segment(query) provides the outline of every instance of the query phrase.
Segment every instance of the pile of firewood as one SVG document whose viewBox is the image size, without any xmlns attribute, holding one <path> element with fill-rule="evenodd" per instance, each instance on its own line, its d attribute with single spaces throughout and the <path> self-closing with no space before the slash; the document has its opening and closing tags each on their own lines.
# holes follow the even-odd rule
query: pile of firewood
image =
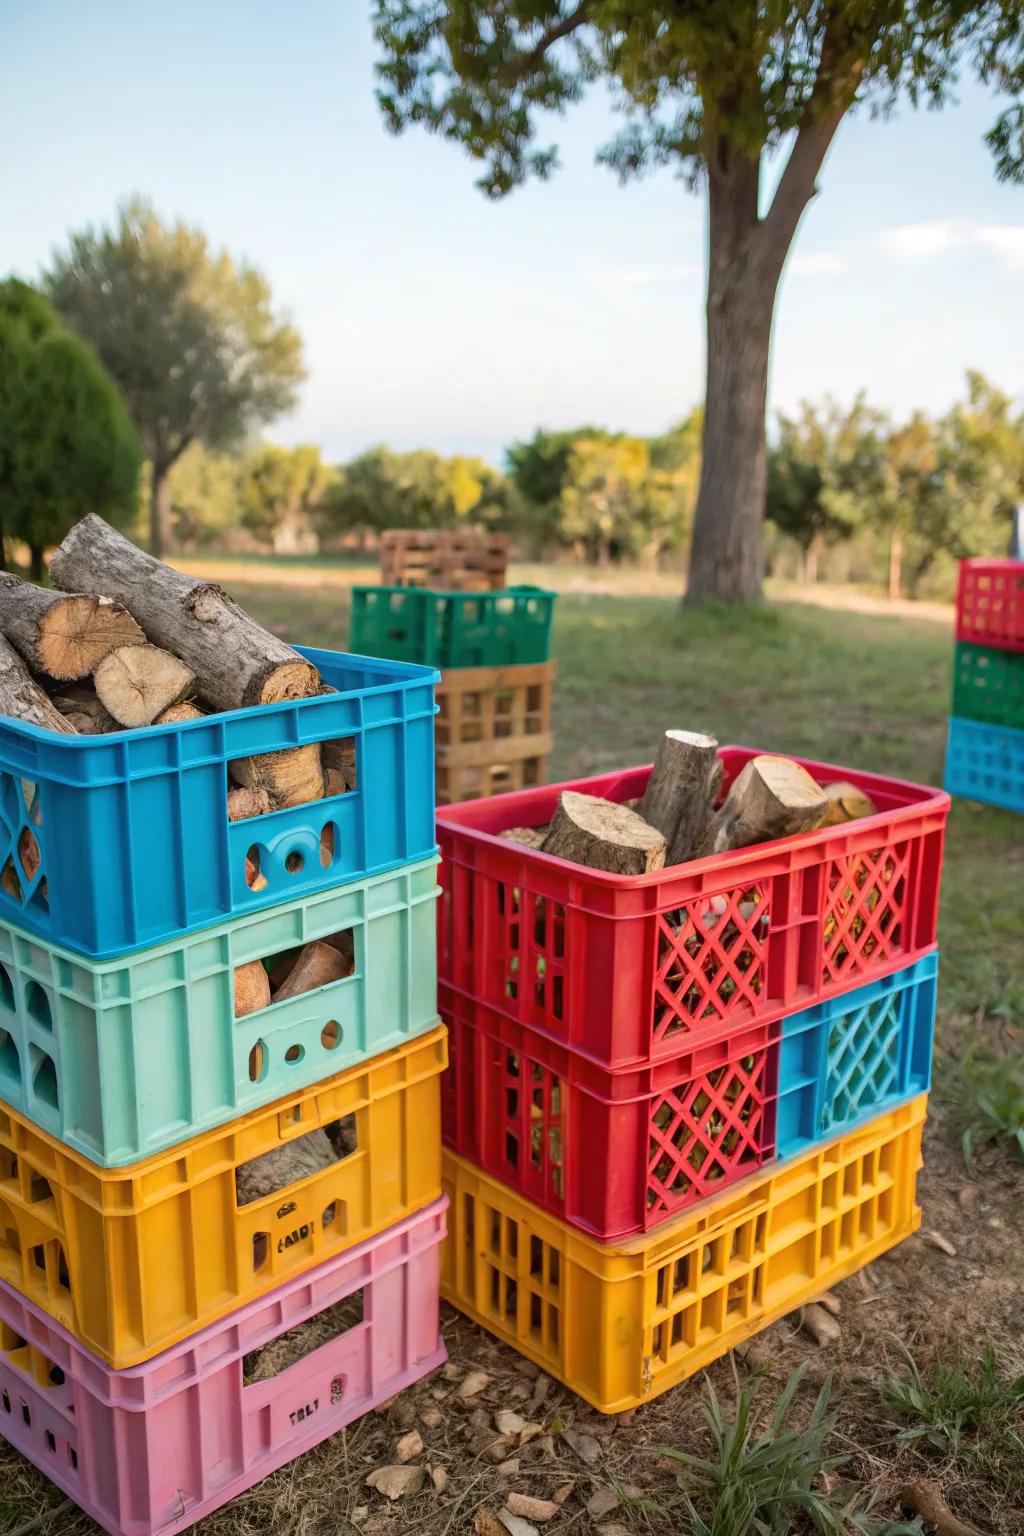
<svg viewBox="0 0 1024 1536">
<path fill-rule="evenodd" d="M 876 809 L 866 794 L 845 780 L 822 786 L 794 760 L 764 754 L 747 761 L 719 806 L 723 770 L 714 736 L 672 729 L 663 735 L 644 795 L 639 801 L 623 804 L 573 791 L 562 792 L 550 825 L 538 828 L 512 827 L 502 834 L 505 838 L 576 863 L 620 875 L 635 875 L 874 814 Z"/>
<path fill-rule="evenodd" d="M 56 732 L 93 735 L 199 719 L 217 712 L 332 693 L 312 664 L 249 617 L 221 588 L 179 572 L 137 548 L 96 515 L 81 519 L 56 550 L 49 569 L 54 591 L 41 588 L 0 573 L 0 712 Z M 355 788 L 354 752 L 348 742 L 313 744 L 236 760 L 229 765 L 229 817 L 241 820 Z"/>
</svg>

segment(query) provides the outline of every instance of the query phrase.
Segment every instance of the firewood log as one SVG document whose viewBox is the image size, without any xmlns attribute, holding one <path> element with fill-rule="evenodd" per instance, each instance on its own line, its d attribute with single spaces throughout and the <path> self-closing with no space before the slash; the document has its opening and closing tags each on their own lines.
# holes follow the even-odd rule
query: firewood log
<svg viewBox="0 0 1024 1536">
<path fill-rule="evenodd" d="M 639 815 L 623 806 L 598 797 L 565 790 L 561 795 L 541 851 L 590 867 L 621 875 L 637 875 L 664 867 L 666 844 L 664 836 L 645 822 Z"/>
<path fill-rule="evenodd" d="M 230 777 L 238 784 L 248 789 L 266 791 L 275 809 L 303 804 L 324 798 L 326 779 L 323 769 L 319 743 L 307 745 L 235 760 L 229 764 Z"/>
<path fill-rule="evenodd" d="M 21 656 L 4 636 L 0 635 L 0 713 L 58 733 L 79 734 L 74 726 L 54 705 L 43 689 L 33 680 Z"/>
<path fill-rule="evenodd" d="M 336 1153 L 324 1131 L 318 1128 L 302 1135 L 238 1166 L 235 1173 L 237 1199 L 239 1206 L 247 1205 L 304 1178 L 324 1170 L 337 1161 Z"/>
<path fill-rule="evenodd" d="M 191 670 L 173 654 L 147 644 L 120 648 L 110 653 L 95 669 L 94 682 L 100 701 L 114 718 L 127 728 L 149 725 L 187 690 L 195 679 Z"/>
<path fill-rule="evenodd" d="M 136 547 L 97 516 L 92 513 L 74 526 L 57 550 L 50 563 L 50 577 L 63 592 L 114 593 L 143 627 L 150 640 L 179 656 L 197 677 L 200 694 L 217 708 L 225 710 L 311 696 L 317 693 L 321 681 L 315 668 L 282 641 L 254 621 L 215 584 L 203 582 L 171 568 Z"/>
<path fill-rule="evenodd" d="M 273 807 L 269 792 L 264 788 L 249 788 L 240 787 L 229 790 L 227 798 L 228 817 L 231 822 L 267 814 Z"/>
<path fill-rule="evenodd" d="M 190 701 L 182 701 L 173 704 L 159 714 L 153 723 L 159 725 L 183 722 L 204 717 L 204 712 Z"/>
<path fill-rule="evenodd" d="M 269 1006 L 271 1001 L 271 991 L 269 977 L 261 961 L 257 960 L 238 965 L 234 971 L 234 1012 L 236 1019 Z"/>
<path fill-rule="evenodd" d="M 60 681 L 73 681 L 88 676 L 109 653 L 124 646 L 145 644 L 146 636 L 129 612 L 109 597 L 90 593 L 72 594 L 43 589 L 7 573 L 0 573 L 0 628 L 32 668 Z"/>
<path fill-rule="evenodd" d="M 52 696 L 53 705 L 75 728 L 79 733 L 100 735 L 118 731 L 122 728 L 91 689 L 80 687 Z"/>
<path fill-rule="evenodd" d="M 790 836 L 822 825 L 827 807 L 826 794 L 807 771 L 790 759 L 762 754 L 749 760 L 731 786 L 724 803 L 710 824 L 702 851 L 706 854 L 722 852 Z"/>
<path fill-rule="evenodd" d="M 666 837 L 666 865 L 679 864 L 695 858 L 704 840 L 722 777 L 722 767 L 717 755 L 718 742 L 713 736 L 678 730 L 668 730 L 662 737 L 649 781 L 638 809 L 639 815 Z"/>
<path fill-rule="evenodd" d="M 823 787 L 828 803 L 823 824 L 827 826 L 839 825 L 849 821 L 866 817 L 876 814 L 876 808 L 868 795 L 851 783 L 844 781 L 838 781 Z"/>
<path fill-rule="evenodd" d="M 332 740 L 321 743 L 322 757 L 325 769 L 338 773 L 343 781 L 346 790 L 356 790 L 356 768 L 354 747 L 345 740 Z M 339 793 L 344 791 L 333 791 Z"/>
<path fill-rule="evenodd" d="M 351 974 L 354 965 L 340 951 L 328 943 L 316 941 L 304 946 L 288 974 L 274 994 L 273 1001 L 277 1003 L 328 984 Z"/>
</svg>

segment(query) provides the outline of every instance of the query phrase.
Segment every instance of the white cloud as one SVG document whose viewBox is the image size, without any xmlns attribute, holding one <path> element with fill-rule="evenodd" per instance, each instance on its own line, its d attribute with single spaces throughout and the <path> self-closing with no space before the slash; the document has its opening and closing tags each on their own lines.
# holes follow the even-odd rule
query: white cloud
<svg viewBox="0 0 1024 1536">
<path fill-rule="evenodd" d="M 902 225 L 880 232 L 878 243 L 893 256 L 908 261 L 924 259 L 954 251 L 968 249 L 983 250 L 998 260 L 1002 266 L 1012 268 L 1024 266 L 1024 225 L 978 225 L 966 220 L 945 220 Z"/>
<path fill-rule="evenodd" d="M 790 261 L 788 271 L 794 276 L 812 277 L 832 275 L 848 270 L 850 263 L 848 259 L 835 252 L 826 252 L 795 254 Z"/>
<path fill-rule="evenodd" d="M 589 279 L 591 286 L 600 297 L 612 303 L 620 303 L 636 290 L 677 287 L 684 281 L 702 280 L 702 271 L 696 264 L 687 263 L 645 267 L 633 269 L 610 269 L 591 273 Z"/>
<path fill-rule="evenodd" d="M 1004 265 L 1011 267 L 1024 267 L 1024 225 L 1003 225 L 1001 226 L 981 226 L 975 233 L 976 241 L 1002 260 Z"/>
</svg>

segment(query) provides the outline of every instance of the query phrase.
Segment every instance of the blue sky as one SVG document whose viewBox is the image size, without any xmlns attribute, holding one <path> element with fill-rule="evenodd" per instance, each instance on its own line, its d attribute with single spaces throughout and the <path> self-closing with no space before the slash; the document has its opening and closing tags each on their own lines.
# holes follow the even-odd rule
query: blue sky
<svg viewBox="0 0 1024 1536">
<path fill-rule="evenodd" d="M 163 214 L 197 221 L 214 240 L 260 265 L 305 338 L 309 377 L 297 412 L 269 429 L 276 441 L 314 441 L 337 460 L 379 441 L 499 456 L 503 444 L 534 429 L 588 421 L 640 432 L 660 431 L 699 399 L 702 391 L 704 202 L 666 172 L 624 188 L 592 156 L 614 126 L 607 102 L 600 94 L 551 127 L 564 165 L 549 183 L 530 185 L 495 206 L 472 186 L 477 170 L 456 148 L 416 131 L 394 138 L 382 126 L 373 95 L 374 48 L 365 0 L 148 0 L 0 0 L 0 270 L 32 277 L 67 228 L 109 218 L 120 197 L 148 193 Z M 978 366 L 1011 393 L 1024 390 L 1024 189 L 997 185 L 981 138 L 995 107 L 979 88 L 965 80 L 959 106 L 872 123 L 866 112 L 845 122 L 786 274 L 776 325 L 771 401 L 782 409 L 829 391 L 846 401 L 862 386 L 874 402 L 904 414 L 917 405 L 937 411 L 962 392 L 964 369 Z"/>
</svg>

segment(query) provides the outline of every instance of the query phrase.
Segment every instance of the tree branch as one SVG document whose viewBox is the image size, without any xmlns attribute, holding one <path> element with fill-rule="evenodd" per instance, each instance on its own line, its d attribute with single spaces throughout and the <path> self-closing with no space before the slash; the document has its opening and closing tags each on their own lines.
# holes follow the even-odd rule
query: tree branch
<svg viewBox="0 0 1024 1536">
<path fill-rule="evenodd" d="M 534 71 L 542 62 L 548 50 L 556 43 L 576 30 L 589 19 L 587 0 L 582 0 L 576 9 L 557 23 L 548 28 L 531 50 L 512 63 L 506 72 L 506 79 L 511 83 L 517 83 Z"/>
</svg>

